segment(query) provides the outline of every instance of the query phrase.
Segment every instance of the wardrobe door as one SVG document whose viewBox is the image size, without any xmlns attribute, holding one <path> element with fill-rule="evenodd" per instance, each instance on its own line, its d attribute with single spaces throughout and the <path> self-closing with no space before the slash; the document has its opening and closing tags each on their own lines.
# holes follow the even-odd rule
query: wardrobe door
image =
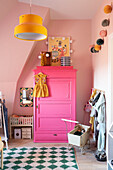
<svg viewBox="0 0 113 170">
<path fill-rule="evenodd" d="M 34 140 L 36 142 L 66 142 L 67 140 L 66 131 L 66 127 L 65 123 L 61 120 L 62 118 L 67 119 L 75 120 L 75 77 L 67 77 L 62 75 L 62 77 L 56 75 L 58 75 L 59 74 L 55 74 L 53 78 L 53 76 L 48 76 L 47 80 L 47 84 L 49 91 L 49 97 L 40 98 L 36 98 L 35 101 L 35 128 L 34 133 L 35 131 Z M 73 128 L 73 124 L 69 123 L 67 125 L 68 132 L 69 131 Z M 50 73 L 51 74 L 46 74 L 48 75 L 52 74 Z"/>
<path fill-rule="evenodd" d="M 55 102 L 64 101 L 64 102 L 72 100 L 71 99 L 71 95 L 72 85 L 72 81 L 70 79 L 66 79 L 62 78 L 63 79 L 59 78 L 49 78 L 48 80 L 47 78 L 47 83 L 49 90 L 49 97 L 45 98 L 41 98 L 38 100 L 43 101 L 51 101 Z"/>
</svg>

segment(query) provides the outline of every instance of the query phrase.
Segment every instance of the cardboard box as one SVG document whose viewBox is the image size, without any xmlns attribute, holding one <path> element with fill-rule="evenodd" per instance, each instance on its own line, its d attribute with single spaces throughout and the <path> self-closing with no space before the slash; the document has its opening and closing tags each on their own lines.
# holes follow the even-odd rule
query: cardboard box
<svg viewBox="0 0 113 170">
<path fill-rule="evenodd" d="M 14 129 L 14 138 L 17 139 L 21 139 L 21 129 Z"/>
<path fill-rule="evenodd" d="M 22 128 L 22 139 L 31 139 L 31 128 Z"/>
</svg>

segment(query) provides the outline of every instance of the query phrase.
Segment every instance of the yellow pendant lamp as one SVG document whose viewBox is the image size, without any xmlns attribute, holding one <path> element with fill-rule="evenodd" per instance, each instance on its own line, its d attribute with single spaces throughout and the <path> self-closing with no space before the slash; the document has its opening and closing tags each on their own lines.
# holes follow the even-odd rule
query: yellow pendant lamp
<svg viewBox="0 0 113 170">
<path fill-rule="evenodd" d="M 31 14 L 31 3 L 30 6 L 30 14 L 21 15 L 19 18 L 19 25 L 16 26 L 14 30 L 14 36 L 19 39 L 23 40 L 34 41 L 38 41 L 43 40 L 47 38 L 47 30 L 42 24 L 42 17 L 41 17 L 37 15 Z"/>
</svg>

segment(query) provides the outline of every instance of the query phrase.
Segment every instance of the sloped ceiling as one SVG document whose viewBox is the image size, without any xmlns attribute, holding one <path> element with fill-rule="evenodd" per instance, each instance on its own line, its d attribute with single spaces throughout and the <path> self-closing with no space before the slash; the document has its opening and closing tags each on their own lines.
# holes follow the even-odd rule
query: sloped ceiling
<svg viewBox="0 0 113 170">
<path fill-rule="evenodd" d="M 50 15 L 51 19 L 82 19 L 92 19 L 96 13 L 101 4 L 102 4 L 103 0 L 31 0 L 32 4 L 38 5 L 50 8 Z M 30 0 L 17 0 L 20 2 L 30 3 Z"/>
<path fill-rule="evenodd" d="M 0 20 L 4 19 L 5 16 L 8 15 L 9 12 L 13 9 L 16 4 L 17 0 L 0 0 Z"/>
<path fill-rule="evenodd" d="M 13 112 L 13 108 L 16 90 L 17 90 L 17 82 L 19 79 L 19 77 L 22 72 L 23 69 L 24 71 L 24 65 L 25 67 L 28 58 L 30 57 L 31 61 L 33 60 L 32 52 L 32 48 L 34 44 L 34 42 L 28 41 L 24 41 L 14 38 L 14 30 L 15 26 L 19 24 L 19 16 L 24 14 L 28 14 L 29 12 L 29 4 L 21 3 L 16 0 L 0 0 L 0 91 L 2 91 L 2 93 L 6 101 L 6 105 L 8 109 L 8 115 L 11 115 Z M 46 26 L 49 21 L 49 9 L 46 7 L 40 7 L 36 5 L 33 5 L 32 8 L 34 12 L 36 15 L 40 15 L 43 19 L 43 25 L 45 25 Z M 36 60 L 38 54 L 36 52 Z"/>
<path fill-rule="evenodd" d="M 15 26 L 19 24 L 19 16 L 23 14 L 29 13 L 29 5 L 24 3 L 20 3 L 18 2 L 10 4 L 10 2 L 14 1 L 15 0 L 2 0 L 1 7 L 2 5 L 5 10 L 5 6 L 7 8 L 3 14 L 3 15 L 2 14 L 0 10 L 0 16 L 3 16 L 3 19 L 1 19 L 0 34 L 0 77 L 0 81 L 3 82 L 16 82 L 18 79 L 21 72 L 28 57 L 34 42 L 19 40 L 15 38 L 14 37 L 14 30 Z M 49 8 L 43 7 L 34 6 L 32 7 L 35 14 L 40 15 L 43 19 L 45 18 Z M 7 7 L 9 4 L 10 8 Z"/>
<path fill-rule="evenodd" d="M 17 39 L 15 39 L 13 34 L 14 28 L 18 23 L 19 16 L 26 13 L 29 13 L 30 7 L 29 9 L 29 4 L 25 4 L 30 2 L 29 1 L 31 0 L 1 0 L 0 3 L 0 15 L 1 25 L 0 30 L 1 28 L 0 36 L 0 40 L 1 44 L 0 49 L 0 57 L 2 57 L 2 59 L 0 63 L 0 70 L 2 70 L 0 73 L 0 80 L 3 82 L 13 82 L 17 81 L 26 61 L 31 49 L 33 45 L 33 42 L 23 41 L 21 41 Z M 47 13 L 48 7 L 51 9 L 51 18 L 54 19 L 79 19 L 79 18 L 83 19 L 88 18 L 86 19 L 91 18 L 99 7 L 101 3 L 103 0 L 73 0 L 32 0 L 32 3 L 37 5 L 32 5 L 32 11 L 36 14 L 42 16 L 44 19 Z M 25 3 L 20 3 L 22 2 L 27 2 Z M 42 6 L 37 6 L 40 5 Z"/>
</svg>

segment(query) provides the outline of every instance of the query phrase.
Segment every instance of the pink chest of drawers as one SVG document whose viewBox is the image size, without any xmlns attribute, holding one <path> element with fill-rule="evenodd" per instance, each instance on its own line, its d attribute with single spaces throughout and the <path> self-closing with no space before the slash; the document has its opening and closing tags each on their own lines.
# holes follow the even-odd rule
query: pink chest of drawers
<svg viewBox="0 0 113 170">
<path fill-rule="evenodd" d="M 47 84 L 49 91 L 49 97 L 41 98 L 34 98 L 34 142 L 54 142 L 52 143 L 59 142 L 65 142 L 67 141 L 66 132 L 66 128 L 65 123 L 60 119 L 64 118 L 74 120 L 76 120 L 76 70 L 72 68 L 74 67 L 68 66 L 57 66 L 59 67 L 51 66 L 37 66 L 37 69 L 34 70 L 34 75 L 38 74 L 40 72 L 47 75 Z M 67 127 L 69 131 L 73 128 L 74 124 L 69 123 Z M 34 87 L 35 85 L 35 78 L 34 80 Z"/>
</svg>

